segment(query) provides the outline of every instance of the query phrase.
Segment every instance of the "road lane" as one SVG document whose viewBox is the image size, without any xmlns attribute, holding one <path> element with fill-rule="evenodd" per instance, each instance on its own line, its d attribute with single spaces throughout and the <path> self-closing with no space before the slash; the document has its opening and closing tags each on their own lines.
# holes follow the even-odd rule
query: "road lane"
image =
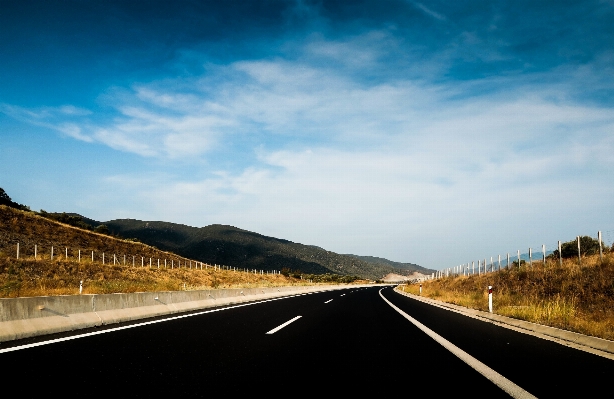
<svg viewBox="0 0 614 399">
<path fill-rule="evenodd" d="M 120 381 L 130 385 L 122 392 L 141 396 L 154 395 L 169 388 L 176 394 L 199 396 L 220 389 L 229 394 L 300 388 L 300 392 L 321 392 L 324 388 L 360 393 L 368 386 L 392 393 L 401 387 L 428 389 L 432 396 L 438 397 L 452 390 L 459 395 L 479 395 L 491 398 L 508 397 L 504 392 L 402 317 L 379 297 L 379 286 L 364 289 L 317 293 L 212 312 L 14 352 L 0 354 L 2 364 L 22 364 L 26 367 L 12 367 L 4 370 L 3 379 L 8 381 L 29 380 L 58 391 L 66 389 L 91 391 L 93 386 L 99 394 L 117 394 Z M 456 338 L 455 330 L 463 327 L 449 325 L 458 321 L 428 308 L 416 307 L 388 288 L 381 292 L 396 303 L 423 318 L 430 314 L 436 319 L 431 324 Z M 266 333 L 298 316 L 303 316 L 271 335 Z M 482 341 L 490 339 L 485 333 L 479 332 L 469 336 Z M 511 376 L 512 381 L 533 392 Z"/>
<path fill-rule="evenodd" d="M 583 396 L 606 392 L 611 389 L 611 379 L 614 374 L 614 361 L 530 335 L 521 333 L 417 301 L 394 292 L 390 287 L 382 291 L 387 299 L 419 321 L 471 355 L 538 397 L 567 397 L 571 395 Z"/>
</svg>

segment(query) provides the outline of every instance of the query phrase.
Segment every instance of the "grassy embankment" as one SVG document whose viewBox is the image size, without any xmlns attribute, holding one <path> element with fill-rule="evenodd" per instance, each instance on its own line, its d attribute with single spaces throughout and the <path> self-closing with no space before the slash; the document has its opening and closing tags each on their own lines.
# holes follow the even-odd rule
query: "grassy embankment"
<svg viewBox="0 0 614 399">
<path fill-rule="evenodd" d="M 614 340 L 614 254 L 606 253 L 601 261 L 598 254 L 583 258 L 580 266 L 578 259 L 564 259 L 561 267 L 558 260 L 547 259 L 545 265 L 541 262 L 533 262 L 533 266 L 523 264 L 520 268 L 516 267 L 486 274 L 445 278 L 423 282 L 422 295 L 431 298 L 471 308 L 488 311 L 488 299 L 487 286 L 493 286 L 493 313 L 607 339 Z M 402 287 L 407 292 L 419 295 L 419 283 Z"/>
<path fill-rule="evenodd" d="M 83 281 L 83 294 L 91 294 L 221 288 L 240 288 L 297 285 L 308 285 L 307 281 L 278 274 L 272 274 L 235 271 L 207 265 L 197 269 L 195 261 L 140 243 L 108 236 L 62 224 L 31 213 L 0 205 L 0 297 L 12 297 L 78 294 L 80 281 Z M 17 242 L 20 246 L 20 256 L 17 260 Z M 51 247 L 55 249 L 51 259 Z M 77 259 L 81 250 L 81 262 Z M 101 262 L 105 253 L 105 265 Z M 148 267 L 152 258 L 152 268 Z M 94 251 L 94 262 L 91 256 Z"/>
</svg>

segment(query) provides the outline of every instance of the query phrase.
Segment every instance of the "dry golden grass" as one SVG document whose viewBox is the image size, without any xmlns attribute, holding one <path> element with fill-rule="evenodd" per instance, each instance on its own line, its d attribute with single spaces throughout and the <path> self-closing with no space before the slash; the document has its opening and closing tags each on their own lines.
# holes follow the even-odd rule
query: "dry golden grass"
<svg viewBox="0 0 614 399">
<path fill-rule="evenodd" d="M 78 294 L 80 281 L 83 281 L 83 293 L 96 294 L 106 293 L 204 289 L 213 288 L 241 288 L 298 285 L 308 285 L 307 281 L 276 274 L 257 274 L 223 269 L 203 264 L 202 269 L 196 268 L 197 262 L 147 245 L 107 236 L 69 226 L 38 216 L 33 213 L 16 210 L 5 206 L 0 206 L 0 297 L 7 297 Z M 17 242 L 20 246 L 20 256 L 17 260 Z M 101 264 L 103 252 L 105 256 L 105 264 Z M 55 249 L 51 259 L 51 247 Z M 94 263 L 90 256 L 94 251 Z M 81 250 L 81 261 L 77 258 Z M 151 258 L 152 268 L 148 267 Z"/>
<path fill-rule="evenodd" d="M 423 282 L 422 296 L 481 310 L 488 311 L 488 299 L 487 286 L 493 286 L 493 311 L 498 314 L 607 339 L 614 340 L 614 255 L 610 253 L 600 260 L 598 255 L 583 258 L 580 266 L 577 259 L 564 260 L 561 267 L 557 261 L 547 260 L 545 264 L 538 262 L 532 266 L 524 265 L 520 268 L 504 269 L 499 272 L 477 275 L 444 278 Z M 407 292 L 419 295 L 419 285 L 415 284 L 404 287 Z"/>
<path fill-rule="evenodd" d="M 64 260 L 48 261 L 25 259 L 16 260 L 4 258 L 0 260 L 0 297 L 17 297 L 51 295 L 78 295 L 80 282 L 83 281 L 83 294 L 92 294 L 184 290 L 221 288 L 238 288 L 306 285 L 307 281 L 286 277 L 279 274 L 257 274 L 228 270 L 215 270 L 211 267 L 204 269 L 181 269 L 137 267 L 118 265 L 103 265 L 99 263 L 68 261 Z"/>
</svg>

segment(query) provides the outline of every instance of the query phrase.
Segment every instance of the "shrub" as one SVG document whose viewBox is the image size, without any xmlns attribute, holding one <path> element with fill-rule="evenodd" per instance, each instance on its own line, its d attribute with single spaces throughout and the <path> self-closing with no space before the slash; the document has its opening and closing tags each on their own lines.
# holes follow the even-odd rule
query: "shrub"
<svg viewBox="0 0 614 399">
<path fill-rule="evenodd" d="M 593 238 L 589 236 L 580 236 L 580 249 L 582 257 L 589 255 L 599 254 L 599 244 L 598 240 Z M 576 239 L 561 244 L 561 258 L 569 258 L 578 257 L 578 246 L 577 239 Z M 558 249 L 553 252 L 552 257 L 556 259 L 560 258 L 559 257 L 559 253 Z"/>
</svg>

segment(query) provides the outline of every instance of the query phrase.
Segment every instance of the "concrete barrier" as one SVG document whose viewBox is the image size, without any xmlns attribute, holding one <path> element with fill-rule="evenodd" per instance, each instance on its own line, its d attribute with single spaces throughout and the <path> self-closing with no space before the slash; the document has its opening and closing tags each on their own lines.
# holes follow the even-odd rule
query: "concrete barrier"
<svg viewBox="0 0 614 399">
<path fill-rule="evenodd" d="M 173 314 L 207 308 L 254 301 L 303 293 L 352 288 L 358 288 L 363 286 L 333 285 L 329 286 L 299 286 L 235 289 L 219 289 L 187 291 L 152 292 L 36 297 L 0 299 L 0 342 L 8 341 L 117 323 Z"/>
</svg>

